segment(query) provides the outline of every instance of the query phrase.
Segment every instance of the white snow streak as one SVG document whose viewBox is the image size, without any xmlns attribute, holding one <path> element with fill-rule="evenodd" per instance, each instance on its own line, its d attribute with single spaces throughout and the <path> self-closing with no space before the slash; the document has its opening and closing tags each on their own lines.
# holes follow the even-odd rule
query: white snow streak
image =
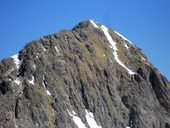
<svg viewBox="0 0 170 128">
<path fill-rule="evenodd" d="M 115 31 L 114 32 L 125 40 L 129 42 L 129 43 L 133 45 L 134 44 L 122 35 L 119 33 Z"/>
<path fill-rule="evenodd" d="M 33 75 L 31 80 L 28 80 L 29 83 L 33 85 L 34 85 L 34 78 Z"/>
<path fill-rule="evenodd" d="M 112 40 L 112 38 L 109 33 L 108 30 L 108 28 L 106 26 L 102 25 L 101 28 L 103 31 L 108 40 L 111 45 L 111 46 L 115 52 L 116 51 L 117 51 L 116 42 Z M 117 54 L 117 52 L 115 53 Z"/>
<path fill-rule="evenodd" d="M 59 52 L 59 48 L 58 50 L 57 46 L 55 46 L 55 49 L 58 54 Z"/>
<path fill-rule="evenodd" d="M 97 125 L 96 121 L 95 121 L 93 113 L 89 112 L 86 110 L 85 109 L 86 113 L 86 119 L 88 124 L 90 128 L 102 128 L 102 127 Z"/>
<path fill-rule="evenodd" d="M 11 56 L 14 60 L 14 62 L 16 65 L 17 69 L 19 69 L 20 64 L 20 60 L 18 58 L 18 54 Z"/>
<path fill-rule="evenodd" d="M 92 20 L 91 21 L 90 19 L 91 25 L 92 23 L 95 28 L 99 28 L 97 24 Z"/>
<path fill-rule="evenodd" d="M 132 128 L 127 126 L 126 126 L 126 128 Z"/>
<path fill-rule="evenodd" d="M 118 50 L 116 46 L 116 42 L 112 40 L 112 38 L 109 33 L 108 30 L 108 28 L 103 25 L 102 24 L 101 28 L 103 31 L 108 40 L 111 45 L 112 49 L 113 47 L 113 52 L 115 60 L 124 68 L 130 73 L 128 74 L 132 74 L 131 75 L 136 73 L 134 72 L 129 69 L 120 61 L 118 57 L 117 50 Z"/>
<path fill-rule="evenodd" d="M 18 85 L 20 85 L 20 81 L 18 78 L 15 80 L 13 81 Z"/>
<path fill-rule="evenodd" d="M 79 127 L 77 128 L 86 128 L 85 124 L 83 123 L 79 117 L 77 117 L 75 112 L 73 110 L 72 112 L 73 114 L 70 113 L 68 109 L 67 110 L 69 114 L 73 119 L 74 123 Z"/>
</svg>

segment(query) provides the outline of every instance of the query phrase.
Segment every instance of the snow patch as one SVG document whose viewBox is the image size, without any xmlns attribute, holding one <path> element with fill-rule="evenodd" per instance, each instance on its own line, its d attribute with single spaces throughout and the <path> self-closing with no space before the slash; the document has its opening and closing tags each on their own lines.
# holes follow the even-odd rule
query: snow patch
<svg viewBox="0 0 170 128">
<path fill-rule="evenodd" d="M 128 68 L 120 61 L 118 57 L 117 50 L 118 50 L 116 46 L 116 42 L 114 41 L 113 40 L 108 31 L 109 31 L 107 27 L 103 25 L 102 24 L 101 29 L 102 29 L 104 33 L 107 38 L 107 39 L 111 45 L 111 47 L 113 50 L 113 54 L 116 61 L 124 68 L 128 71 L 130 75 L 132 75 L 136 73 L 132 71 Z"/>
<path fill-rule="evenodd" d="M 39 124 L 36 122 L 35 126 L 36 124 L 36 128 L 39 128 Z"/>
<path fill-rule="evenodd" d="M 20 65 L 20 60 L 18 58 L 18 54 L 11 56 L 12 57 L 17 68 L 18 70 Z"/>
<path fill-rule="evenodd" d="M 75 115 L 77 114 L 73 111 L 72 110 L 73 115 Z"/>
<path fill-rule="evenodd" d="M 69 114 L 73 119 L 74 123 L 79 127 L 77 128 L 86 128 L 85 124 L 83 123 L 81 119 L 77 116 L 76 115 L 76 114 L 73 110 L 71 114 L 68 109 L 67 110 Z"/>
<path fill-rule="evenodd" d="M 145 61 L 147 60 L 145 58 L 141 56 L 141 59 Z"/>
<path fill-rule="evenodd" d="M 95 28 L 99 28 L 97 24 L 92 20 L 91 21 L 90 19 L 91 25 L 92 23 Z"/>
<path fill-rule="evenodd" d="M 46 51 L 46 49 L 42 46 L 43 51 Z"/>
<path fill-rule="evenodd" d="M 129 49 L 128 45 L 125 43 L 124 45 L 126 49 Z"/>
<path fill-rule="evenodd" d="M 133 45 L 134 44 L 122 35 L 119 33 L 115 31 L 114 32 L 125 40 L 129 42 L 129 43 Z"/>
<path fill-rule="evenodd" d="M 33 85 L 34 85 L 34 77 L 33 75 L 31 80 L 28 80 L 29 83 Z"/>
<path fill-rule="evenodd" d="M 105 54 L 103 54 L 103 57 L 105 57 Z"/>
<path fill-rule="evenodd" d="M 18 85 L 20 85 L 20 81 L 18 78 L 15 80 L 13 81 Z"/>
<path fill-rule="evenodd" d="M 58 54 L 59 52 L 59 48 L 58 50 L 57 46 L 55 46 L 55 49 Z"/>
<path fill-rule="evenodd" d="M 33 68 L 35 71 L 36 67 L 35 64 L 33 64 Z"/>
<path fill-rule="evenodd" d="M 127 126 L 126 126 L 126 128 L 132 128 Z"/>
<path fill-rule="evenodd" d="M 86 113 L 85 118 L 86 116 L 86 120 L 90 128 L 102 128 L 102 127 L 97 125 L 96 121 L 95 121 L 93 113 L 89 112 L 87 111 L 89 110 L 85 110 Z M 81 119 L 77 116 L 76 115 L 76 114 L 73 110 L 70 114 L 70 112 L 67 108 L 67 110 L 69 114 L 73 119 L 74 123 L 79 127 L 77 128 L 86 128 L 85 124 L 83 123 Z"/>
<path fill-rule="evenodd" d="M 50 95 L 51 97 L 51 95 L 50 91 L 46 89 L 45 82 L 45 78 L 43 74 L 43 79 L 42 84 L 44 88 L 46 91 L 47 95 Z"/>
<path fill-rule="evenodd" d="M 42 84 L 44 88 L 46 88 L 45 83 L 45 78 L 43 74 L 43 79 Z"/>
<path fill-rule="evenodd" d="M 88 124 L 90 128 L 102 128 L 102 127 L 97 125 L 96 121 L 95 121 L 93 113 L 89 112 L 86 110 L 85 109 L 86 113 L 86 119 Z"/>
<path fill-rule="evenodd" d="M 50 95 L 51 97 L 51 92 L 50 94 L 49 90 L 46 90 L 47 95 Z"/>
</svg>

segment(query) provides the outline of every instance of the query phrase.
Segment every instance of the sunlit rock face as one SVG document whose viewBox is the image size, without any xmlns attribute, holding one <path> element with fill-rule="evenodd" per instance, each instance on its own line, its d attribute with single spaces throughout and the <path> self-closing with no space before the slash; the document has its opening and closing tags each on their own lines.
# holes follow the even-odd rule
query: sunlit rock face
<svg viewBox="0 0 170 128">
<path fill-rule="evenodd" d="M 127 39 L 117 32 L 112 30 L 105 26 L 92 20 L 88 20 L 80 23 L 71 30 L 64 30 L 52 35 L 49 35 L 29 43 L 17 54 L 1 61 L 0 64 L 0 128 L 86 128 L 170 128 L 170 84 L 165 77 L 161 75 L 157 69 L 149 62 L 143 52 Z"/>
</svg>

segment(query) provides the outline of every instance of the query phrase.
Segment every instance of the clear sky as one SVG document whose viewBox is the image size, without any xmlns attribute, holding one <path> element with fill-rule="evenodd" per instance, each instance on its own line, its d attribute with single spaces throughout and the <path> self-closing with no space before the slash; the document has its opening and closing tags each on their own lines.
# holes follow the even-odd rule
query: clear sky
<svg viewBox="0 0 170 128">
<path fill-rule="evenodd" d="M 54 33 L 62 29 L 70 29 L 74 26 L 81 21 L 88 19 L 92 19 L 109 27 L 116 30 L 120 33 L 126 37 L 132 42 L 143 50 L 150 60 L 154 66 L 158 68 L 160 72 L 164 75 L 170 80 L 170 13 L 170 0 L 0 0 L 0 60 L 8 57 L 12 55 L 17 53 L 27 43 L 33 40 L 38 39 L 43 36 Z"/>
</svg>

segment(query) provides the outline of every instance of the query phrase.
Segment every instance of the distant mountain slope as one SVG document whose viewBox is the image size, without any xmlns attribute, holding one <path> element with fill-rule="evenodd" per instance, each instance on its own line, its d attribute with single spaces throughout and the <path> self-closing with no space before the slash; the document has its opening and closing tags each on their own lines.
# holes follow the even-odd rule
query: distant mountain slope
<svg viewBox="0 0 170 128">
<path fill-rule="evenodd" d="M 118 33 L 102 25 L 91 20 L 87 20 L 80 23 L 71 30 L 64 30 L 52 35 L 46 36 L 38 40 L 32 42 L 28 44 L 17 54 L 0 62 L 0 128 L 170 128 L 170 84 L 147 59 L 143 52 L 124 37 Z"/>
</svg>

